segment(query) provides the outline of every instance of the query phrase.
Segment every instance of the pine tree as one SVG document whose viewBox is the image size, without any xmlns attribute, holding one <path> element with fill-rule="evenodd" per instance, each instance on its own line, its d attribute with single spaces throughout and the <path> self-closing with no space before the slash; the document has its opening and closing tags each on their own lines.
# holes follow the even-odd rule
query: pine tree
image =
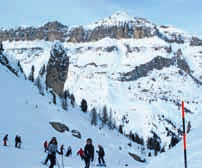
<svg viewBox="0 0 202 168">
<path fill-rule="evenodd" d="M 63 94 L 62 101 L 62 108 L 65 110 L 67 110 L 67 105 L 68 107 L 67 100 L 67 90 L 65 90 Z"/>
<path fill-rule="evenodd" d="M 116 121 L 115 116 L 112 123 L 112 129 L 116 129 Z"/>
<path fill-rule="evenodd" d="M 75 107 L 75 98 L 73 94 L 70 95 L 71 103 L 72 107 Z"/>
<path fill-rule="evenodd" d="M 28 79 L 33 82 L 34 82 L 34 72 L 35 70 L 34 65 L 32 65 L 31 70 L 31 72 Z"/>
<path fill-rule="evenodd" d="M 108 118 L 107 107 L 105 106 L 103 107 L 102 116 L 102 127 L 107 124 Z"/>
<path fill-rule="evenodd" d="M 45 72 L 45 70 L 46 68 L 44 63 L 39 72 L 39 73 L 42 77 L 43 76 Z"/>
<path fill-rule="evenodd" d="M 18 61 L 18 66 L 19 68 L 21 73 L 25 73 L 24 72 L 19 60 Z"/>
<path fill-rule="evenodd" d="M 113 125 L 112 116 L 112 109 L 110 109 L 110 112 L 108 124 L 110 130 L 113 129 Z"/>
<path fill-rule="evenodd" d="M 39 93 L 42 95 L 44 95 L 44 89 L 42 85 L 41 78 L 42 77 L 38 76 L 35 81 L 35 84 L 39 90 Z"/>
<path fill-rule="evenodd" d="M 119 133 L 123 134 L 123 125 L 119 125 Z"/>
<path fill-rule="evenodd" d="M 53 103 L 56 104 L 56 96 L 53 90 L 51 90 L 50 93 L 52 94 L 53 98 Z"/>
<path fill-rule="evenodd" d="M 95 125 L 96 127 L 97 123 L 97 120 L 98 116 L 95 108 L 94 107 L 91 111 L 91 125 Z"/>
<path fill-rule="evenodd" d="M 87 102 L 85 99 L 82 99 L 81 103 L 81 107 L 80 105 L 82 111 L 85 112 L 87 112 L 88 107 Z"/>
</svg>

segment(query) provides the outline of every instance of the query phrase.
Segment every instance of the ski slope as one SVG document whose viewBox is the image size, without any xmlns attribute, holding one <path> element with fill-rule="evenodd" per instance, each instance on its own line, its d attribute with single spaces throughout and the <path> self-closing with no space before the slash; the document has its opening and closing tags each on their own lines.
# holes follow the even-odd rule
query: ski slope
<svg viewBox="0 0 202 168">
<path fill-rule="evenodd" d="M 115 131 L 110 131 L 106 129 L 99 130 L 99 129 L 91 126 L 86 114 L 81 113 L 79 109 L 75 108 L 65 112 L 56 105 L 49 104 L 49 98 L 47 97 L 40 96 L 35 86 L 31 83 L 18 78 L 0 64 L 0 74 L 1 78 L 0 89 L 1 114 L 0 123 L 0 135 L 2 139 L 7 132 L 9 135 L 8 147 L 0 146 L 0 150 L 1 166 L 8 168 L 34 168 L 47 167 L 40 164 L 46 157 L 46 153 L 43 150 L 43 143 L 46 139 L 49 140 L 52 136 L 56 136 L 59 145 L 64 144 L 66 149 L 71 144 L 73 151 L 73 155 L 68 158 L 64 158 L 64 168 L 80 168 L 84 167 L 84 164 L 76 154 L 76 152 L 80 147 L 84 147 L 86 138 L 90 137 L 94 140 L 95 149 L 97 148 L 97 144 L 101 144 L 104 146 L 106 153 L 106 157 L 105 157 L 108 167 L 115 168 L 121 168 L 125 167 L 132 168 L 154 168 L 158 167 L 171 168 L 176 168 L 183 167 L 183 146 L 181 141 L 175 148 L 152 159 L 148 159 L 146 163 L 141 163 L 137 162 L 127 155 L 128 151 L 134 152 L 134 148 L 133 150 L 127 146 L 126 139 L 120 135 Z M 192 124 L 191 132 L 188 136 L 188 145 L 187 149 L 188 157 L 188 167 L 195 168 L 200 168 L 202 163 L 201 158 L 202 154 L 201 139 L 202 138 L 201 125 L 202 116 L 201 111 L 189 118 Z M 79 129 L 82 135 L 82 139 L 78 139 L 72 136 L 70 132 L 60 133 L 56 132 L 48 123 L 51 121 L 58 121 L 64 123 L 69 126 L 70 129 Z M 21 149 L 14 148 L 14 139 L 16 134 L 21 135 L 23 143 Z M 58 162 L 61 167 L 61 156 L 57 155 Z M 92 165 L 93 168 L 96 161 L 97 162 L 95 154 L 95 161 Z M 118 149 L 122 146 L 122 150 Z"/>
<path fill-rule="evenodd" d="M 100 130 L 96 127 L 91 126 L 87 115 L 82 113 L 78 108 L 68 110 L 70 111 L 63 111 L 59 106 L 55 105 L 49 104 L 50 99 L 47 97 L 40 96 L 36 87 L 29 81 L 18 78 L 7 69 L 0 64 L 0 74 L 1 78 L 0 89 L 1 96 L 0 97 L 1 107 L 0 130 L 0 138 L 3 139 L 4 135 L 8 133 L 8 147 L 4 147 L 1 143 L 0 150 L 1 166 L 8 168 L 34 168 L 45 167 L 39 163 L 45 159 L 47 154 L 43 150 L 43 141 L 52 139 L 50 138 L 56 135 L 58 142 L 58 150 L 61 144 L 64 144 L 66 149 L 71 144 L 73 155 L 68 158 L 64 158 L 64 164 L 66 168 L 77 168 L 84 167 L 84 164 L 76 153 L 79 148 L 85 146 L 85 142 L 88 137 L 92 138 L 96 150 L 98 149 L 97 145 L 102 144 L 105 149 L 106 155 L 105 159 L 109 167 L 121 167 L 126 164 L 136 167 L 143 164 L 135 162 L 127 153 L 131 150 L 127 145 L 126 138 L 114 131 L 110 131 L 107 129 Z M 72 136 L 70 132 L 60 133 L 55 131 L 49 124 L 50 121 L 57 121 L 66 124 L 70 129 L 76 129 L 80 131 L 82 135 L 82 139 L 78 139 Z M 16 135 L 20 135 L 22 138 L 22 149 L 18 149 L 14 148 L 14 139 Z M 57 159 L 60 165 L 61 163 L 61 156 L 57 155 Z M 95 164 L 97 161 L 97 155 L 95 154 Z M 122 146 L 122 150 L 118 149 Z"/>
</svg>

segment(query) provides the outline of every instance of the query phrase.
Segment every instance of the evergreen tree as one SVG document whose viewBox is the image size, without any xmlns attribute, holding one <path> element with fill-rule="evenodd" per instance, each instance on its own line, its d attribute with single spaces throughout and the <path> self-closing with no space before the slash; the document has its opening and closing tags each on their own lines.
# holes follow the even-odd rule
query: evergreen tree
<svg viewBox="0 0 202 168">
<path fill-rule="evenodd" d="M 52 94 L 53 98 L 53 103 L 56 104 L 56 96 L 53 90 L 51 90 L 50 93 Z"/>
<path fill-rule="evenodd" d="M 73 94 L 70 95 L 71 103 L 72 107 L 75 107 L 75 98 Z"/>
<path fill-rule="evenodd" d="M 44 95 L 44 89 L 42 85 L 41 78 L 42 77 L 38 76 L 35 81 L 35 84 L 39 90 L 39 93 L 42 95 Z"/>
<path fill-rule="evenodd" d="M 44 63 L 39 72 L 39 73 L 42 77 L 43 76 L 45 72 L 45 70 L 46 68 Z"/>
<path fill-rule="evenodd" d="M 19 60 L 18 61 L 18 66 L 19 68 L 21 73 L 25 73 L 24 72 Z"/>
<path fill-rule="evenodd" d="M 68 107 L 67 100 L 67 90 L 65 90 L 63 94 L 62 101 L 62 108 L 65 110 L 67 110 L 67 105 Z"/>
<path fill-rule="evenodd" d="M 82 111 L 85 112 L 87 112 L 88 107 L 87 102 L 85 99 L 82 99 L 81 103 L 81 107 L 80 105 Z"/>
<path fill-rule="evenodd" d="M 115 116 L 112 123 L 112 129 L 116 129 L 116 121 Z"/>
<path fill-rule="evenodd" d="M 98 119 L 97 113 L 95 108 L 94 107 L 91 111 L 91 125 L 95 125 L 96 127 L 97 123 L 97 117 Z"/>
<path fill-rule="evenodd" d="M 1 41 L 0 44 L 0 55 L 4 49 L 3 50 L 3 45 Z"/>
<path fill-rule="evenodd" d="M 119 125 L 119 133 L 123 134 L 123 125 Z"/>
<path fill-rule="evenodd" d="M 103 125 L 106 125 L 108 120 L 108 118 L 107 107 L 105 105 L 103 108 L 103 112 L 102 119 Z"/>
<path fill-rule="evenodd" d="M 110 130 L 113 129 L 113 125 L 112 116 L 112 109 L 110 109 L 109 119 L 108 124 Z"/>
<path fill-rule="evenodd" d="M 34 65 L 32 65 L 31 70 L 31 72 L 28 79 L 33 82 L 34 82 L 34 72 L 35 70 Z"/>
</svg>

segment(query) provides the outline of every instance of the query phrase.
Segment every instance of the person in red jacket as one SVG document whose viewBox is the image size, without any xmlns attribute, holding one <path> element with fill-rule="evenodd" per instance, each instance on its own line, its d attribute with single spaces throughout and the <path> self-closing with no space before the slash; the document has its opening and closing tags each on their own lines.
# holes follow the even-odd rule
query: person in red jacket
<svg viewBox="0 0 202 168">
<path fill-rule="evenodd" d="M 7 133 L 3 139 L 4 146 L 7 146 L 8 136 L 8 135 Z"/>
<path fill-rule="evenodd" d="M 77 153 L 77 155 L 79 155 L 83 161 L 84 157 L 84 150 L 81 148 L 80 148 Z"/>
<path fill-rule="evenodd" d="M 44 142 L 44 145 L 45 153 L 48 149 L 48 145 L 47 140 Z"/>
</svg>

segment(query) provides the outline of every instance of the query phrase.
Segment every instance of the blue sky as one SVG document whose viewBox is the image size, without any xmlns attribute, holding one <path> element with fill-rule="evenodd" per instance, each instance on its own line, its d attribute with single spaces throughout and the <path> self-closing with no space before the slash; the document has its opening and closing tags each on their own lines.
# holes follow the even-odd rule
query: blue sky
<svg viewBox="0 0 202 168">
<path fill-rule="evenodd" d="M 191 33 L 198 34 L 202 35 L 202 24 L 201 20 L 202 16 L 202 0 L 33 0 L 5 0 L 1 1 L 0 8 L 0 27 L 14 27 L 20 25 L 42 25 L 48 21 L 57 20 L 67 25 L 76 25 L 89 24 L 97 20 L 108 16 L 117 11 L 123 11 L 127 12 L 131 16 L 143 17 L 148 19 L 154 23 L 160 25 L 164 24 L 169 25 L 173 25 Z"/>
</svg>

